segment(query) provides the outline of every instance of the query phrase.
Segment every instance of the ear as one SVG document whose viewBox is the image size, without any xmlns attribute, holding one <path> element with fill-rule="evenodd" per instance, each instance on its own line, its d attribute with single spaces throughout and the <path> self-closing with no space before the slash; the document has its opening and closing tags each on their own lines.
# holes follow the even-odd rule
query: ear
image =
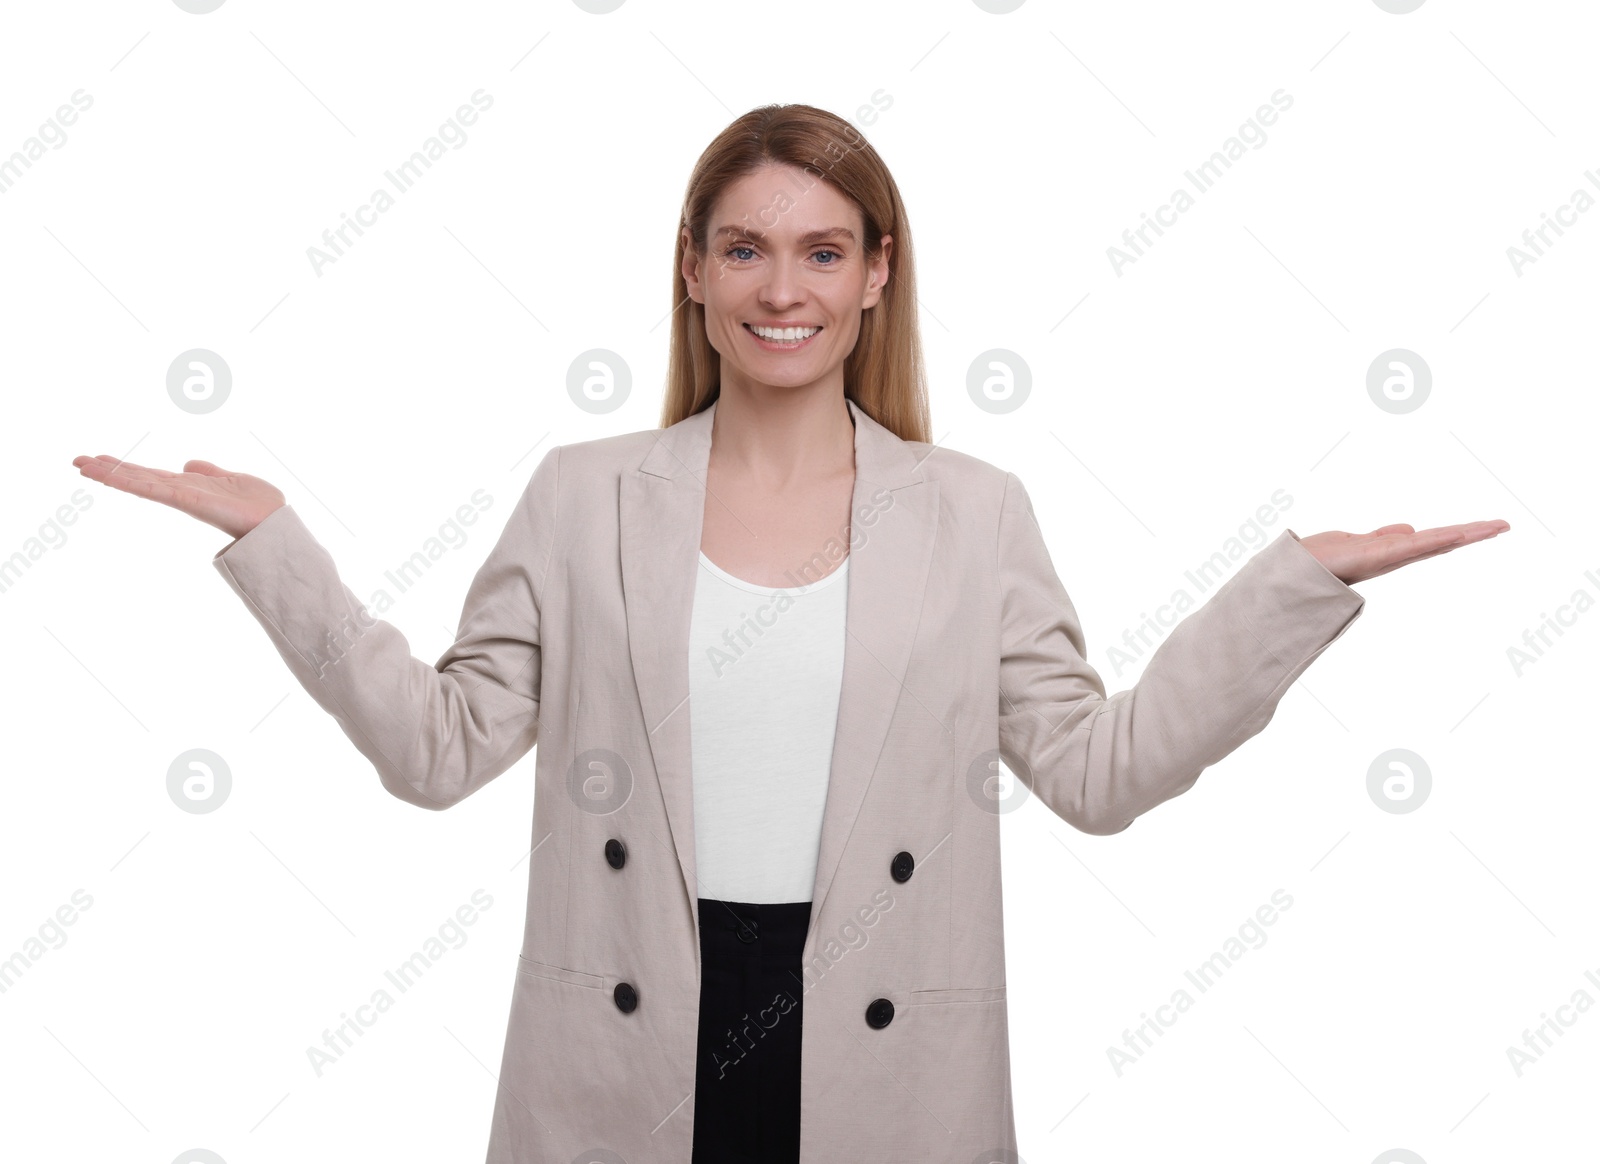
<svg viewBox="0 0 1600 1164">
<path fill-rule="evenodd" d="M 681 229 L 681 237 L 684 250 L 682 266 L 682 271 L 689 297 L 699 303 L 704 304 L 704 291 L 701 284 L 700 269 L 700 260 L 693 248 L 693 241 L 688 227 L 684 225 Z"/>
<path fill-rule="evenodd" d="M 880 299 L 889 277 L 889 261 L 892 250 L 893 240 L 891 235 L 886 234 L 882 236 L 880 253 L 877 259 L 869 265 L 867 285 L 863 295 L 862 308 L 866 309 L 876 306 Z"/>
</svg>

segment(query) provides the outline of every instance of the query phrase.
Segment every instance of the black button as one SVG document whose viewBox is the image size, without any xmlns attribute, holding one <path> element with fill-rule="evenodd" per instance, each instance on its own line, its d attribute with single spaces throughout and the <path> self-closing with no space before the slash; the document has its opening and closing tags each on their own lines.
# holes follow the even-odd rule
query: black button
<svg viewBox="0 0 1600 1164">
<path fill-rule="evenodd" d="M 614 1000 L 618 1008 L 625 1013 L 631 1012 L 637 1007 L 637 994 L 632 985 L 626 982 L 620 982 L 614 989 Z"/>
<path fill-rule="evenodd" d="M 894 1013 L 894 1007 L 891 1001 L 885 998 L 879 998 L 872 1001 L 866 1009 L 866 1019 L 869 1026 L 875 1029 L 885 1028 L 892 1020 Z"/>
<path fill-rule="evenodd" d="M 758 939 L 758 921 L 754 919 L 740 919 L 736 917 L 734 923 L 729 926 L 736 934 L 741 941 L 747 944 L 754 942 Z"/>
<path fill-rule="evenodd" d="M 605 856 L 608 863 L 613 869 L 620 869 L 624 866 L 626 859 L 626 851 L 621 842 L 615 839 L 607 839 L 604 848 Z"/>
<path fill-rule="evenodd" d="M 914 869 L 914 859 L 909 852 L 901 851 L 892 858 L 891 865 L 891 873 L 896 881 L 903 882 L 909 880 Z"/>
</svg>

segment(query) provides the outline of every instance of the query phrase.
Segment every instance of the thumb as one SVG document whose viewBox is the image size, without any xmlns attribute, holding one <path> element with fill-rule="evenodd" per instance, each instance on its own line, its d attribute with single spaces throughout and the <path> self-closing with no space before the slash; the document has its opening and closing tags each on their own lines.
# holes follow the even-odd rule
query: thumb
<svg viewBox="0 0 1600 1164">
<path fill-rule="evenodd" d="M 228 476 L 232 475 L 230 471 L 225 470 L 210 462 L 202 459 L 194 459 L 186 462 L 183 467 L 185 472 L 191 472 L 211 476 Z"/>
</svg>

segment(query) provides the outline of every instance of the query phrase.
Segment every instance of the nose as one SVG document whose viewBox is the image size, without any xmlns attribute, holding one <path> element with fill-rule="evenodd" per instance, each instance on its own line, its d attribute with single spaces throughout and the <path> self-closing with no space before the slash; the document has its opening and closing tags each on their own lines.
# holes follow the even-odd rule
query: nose
<svg viewBox="0 0 1600 1164">
<path fill-rule="evenodd" d="M 764 306 L 779 315 L 803 300 L 798 275 L 785 263 L 771 264 L 769 275 L 760 290 L 760 298 Z"/>
</svg>

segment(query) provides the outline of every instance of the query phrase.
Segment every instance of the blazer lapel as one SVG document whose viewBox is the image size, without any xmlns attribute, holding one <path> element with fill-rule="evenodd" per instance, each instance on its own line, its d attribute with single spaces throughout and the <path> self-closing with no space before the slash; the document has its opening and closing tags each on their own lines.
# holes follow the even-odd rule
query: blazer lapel
<svg viewBox="0 0 1600 1164">
<path fill-rule="evenodd" d="M 844 662 L 839 709 L 812 902 L 810 945 L 817 933 L 822 905 L 856 818 L 903 687 L 935 545 L 939 509 L 938 482 L 922 479 L 916 450 L 846 400 L 855 422 L 855 462 Z M 637 469 L 625 470 L 620 495 L 620 553 L 630 653 L 647 731 L 692 920 L 698 925 L 695 865 L 688 662 L 688 643 L 706 500 L 705 483 L 716 403 L 662 431 Z"/>
</svg>

